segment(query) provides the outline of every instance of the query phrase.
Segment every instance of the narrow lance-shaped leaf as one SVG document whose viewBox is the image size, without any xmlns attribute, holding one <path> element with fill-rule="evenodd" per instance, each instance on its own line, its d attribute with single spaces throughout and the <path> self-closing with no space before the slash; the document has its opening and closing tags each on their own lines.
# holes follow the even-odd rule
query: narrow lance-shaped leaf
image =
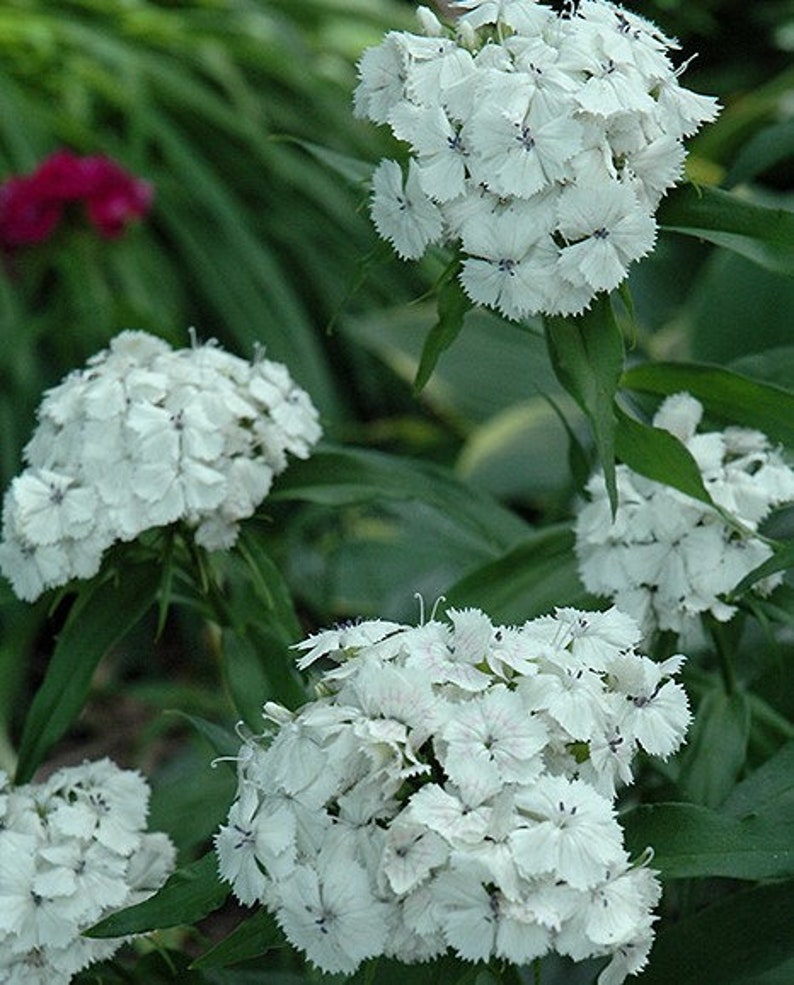
<svg viewBox="0 0 794 985">
<path fill-rule="evenodd" d="M 168 713 L 178 716 L 186 721 L 206 740 L 217 755 L 217 760 L 231 763 L 235 762 L 240 748 L 240 739 L 231 732 L 214 723 L 199 716 L 193 715 L 177 710 L 173 710 Z"/>
<path fill-rule="evenodd" d="M 551 317 L 545 320 L 546 335 L 551 361 L 558 379 L 579 404 L 591 423 L 613 513 L 617 507 L 617 493 L 615 475 L 615 433 L 616 423 L 614 398 L 618 387 L 623 366 L 623 340 L 608 296 L 603 295 L 596 299 L 590 310 L 575 318 Z"/>
<path fill-rule="evenodd" d="M 441 355 L 454 341 L 462 329 L 465 315 L 474 305 L 464 292 L 457 278 L 460 262 L 456 261 L 447 272 L 439 288 L 437 304 L 438 317 L 425 340 L 414 384 L 414 392 L 419 393 L 429 380 Z"/>
<path fill-rule="evenodd" d="M 704 485 L 700 469 L 688 449 L 672 434 L 662 429 L 651 427 L 629 416 L 620 407 L 616 406 L 617 423 L 615 437 L 615 444 L 618 457 L 632 470 L 650 479 L 669 485 L 690 496 L 703 502 L 714 505 L 710 496 Z"/>
<path fill-rule="evenodd" d="M 749 776 L 736 786 L 722 806 L 722 812 L 735 817 L 747 817 L 760 812 L 769 813 L 777 811 L 788 811 L 790 816 L 794 821 L 794 740 L 788 742 Z"/>
<path fill-rule="evenodd" d="M 473 606 L 482 607 L 494 618 L 502 621 L 520 623 L 527 619 L 544 614 L 557 605 L 582 605 L 589 597 L 582 587 L 578 574 L 574 546 L 574 534 L 568 525 L 561 525 L 545 529 L 527 539 L 501 557 L 470 572 L 457 582 L 445 595 L 448 603 L 458 607 Z"/>
<path fill-rule="evenodd" d="M 794 156 L 794 119 L 789 118 L 764 128 L 750 138 L 739 151 L 725 178 L 725 185 L 729 187 L 751 180 L 776 164 Z"/>
<path fill-rule="evenodd" d="M 284 938 L 273 916 L 266 910 L 262 908 L 243 921 L 226 937 L 194 961 L 190 967 L 197 968 L 223 967 L 262 955 L 275 948 L 285 946 Z"/>
<path fill-rule="evenodd" d="M 217 859 L 213 851 L 200 859 L 174 872 L 159 891 L 147 900 L 110 915 L 85 932 L 86 936 L 102 938 L 123 936 L 194 923 L 220 907 L 229 895 L 229 887 L 220 881 L 217 870 Z"/>
<path fill-rule="evenodd" d="M 695 236 L 731 250 L 773 271 L 794 277 L 794 213 L 783 209 L 770 208 L 747 200 L 735 194 L 711 187 L 696 188 L 690 185 L 674 189 L 663 202 L 657 214 L 658 222 L 662 228 Z"/>
<path fill-rule="evenodd" d="M 279 569 L 250 531 L 244 530 L 240 536 L 237 547 L 247 566 L 251 587 L 263 603 L 264 612 L 268 613 L 268 623 L 286 640 L 292 642 L 301 634 L 301 628 L 289 591 Z"/>
<path fill-rule="evenodd" d="M 794 542 L 789 541 L 779 546 L 773 555 L 746 575 L 732 591 L 729 596 L 729 600 L 736 600 L 753 587 L 757 582 L 781 571 L 786 571 L 794 567 Z"/>
<path fill-rule="evenodd" d="M 553 399 L 544 393 L 544 398 L 551 407 L 560 421 L 566 433 L 568 441 L 568 462 L 575 489 L 580 492 L 585 486 L 592 471 L 592 465 L 590 458 L 564 413 Z"/>
<path fill-rule="evenodd" d="M 745 762 L 750 728 L 750 706 L 746 695 L 739 691 L 730 695 L 721 686 L 705 695 L 698 708 L 694 726 L 681 759 L 681 769 L 678 784 L 687 800 L 710 807 L 719 807 L 734 787 Z"/>
<path fill-rule="evenodd" d="M 16 776 L 16 783 L 28 782 L 50 749 L 65 733 L 82 709 L 90 689 L 92 677 L 100 660 L 143 616 L 154 602 L 159 583 L 158 571 L 147 565 L 127 567 L 117 580 L 105 579 L 88 583 L 82 586 L 57 641 L 44 681 L 35 696 L 24 724 Z"/>
<path fill-rule="evenodd" d="M 623 374 L 622 386 L 628 389 L 663 395 L 686 391 L 701 401 L 708 411 L 730 423 L 760 430 L 771 439 L 794 447 L 794 390 L 756 380 L 722 367 L 696 363 L 660 363 L 643 363 L 630 368 Z"/>
<path fill-rule="evenodd" d="M 497 550 L 504 550 L 531 531 L 527 524 L 489 496 L 467 486 L 445 470 L 427 463 L 364 449 L 334 447 L 326 443 L 304 461 L 295 461 L 277 480 L 271 493 L 273 499 L 301 500 L 332 506 L 362 503 L 379 499 L 418 500 L 441 510 L 447 518 Z"/>
</svg>

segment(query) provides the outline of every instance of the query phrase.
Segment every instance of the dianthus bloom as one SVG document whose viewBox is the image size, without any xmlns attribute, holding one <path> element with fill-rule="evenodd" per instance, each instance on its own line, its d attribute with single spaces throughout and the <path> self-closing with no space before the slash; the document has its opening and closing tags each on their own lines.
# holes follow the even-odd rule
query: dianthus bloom
<svg viewBox="0 0 794 985">
<path fill-rule="evenodd" d="M 321 434 L 317 411 L 306 393 L 293 382 L 285 366 L 258 355 L 249 363 L 210 343 L 173 351 L 166 342 L 142 332 L 122 332 L 82 370 L 73 373 L 46 393 L 38 412 L 39 426 L 24 452 L 28 468 L 13 480 L 4 501 L 0 568 L 20 598 L 32 600 L 47 588 L 96 574 L 104 551 L 115 541 L 130 541 L 147 529 L 182 521 L 194 530 L 195 542 L 208 549 L 230 548 L 238 534 L 238 521 L 251 515 L 270 489 L 272 478 L 287 466 L 287 452 L 305 459 Z"/>
<path fill-rule="evenodd" d="M 690 718 L 686 694 L 673 679 L 685 659 L 679 655 L 659 664 L 640 654 L 637 623 L 615 610 L 590 613 L 565 608 L 517 627 L 497 626 L 478 609 L 450 610 L 447 617 L 412 626 L 376 620 L 326 630 L 300 643 L 302 669 L 322 658 L 328 666 L 318 685 L 319 697 L 294 713 L 276 704 L 266 704 L 267 735 L 247 741 L 239 753 L 238 794 L 216 839 L 220 873 L 244 904 L 264 903 L 291 942 L 323 971 L 352 973 L 363 960 L 381 955 L 414 964 L 452 951 L 467 962 L 498 958 L 521 965 L 554 950 L 575 959 L 611 955 L 599 985 L 617 985 L 644 965 L 653 937 L 653 909 L 661 892 L 653 871 L 628 857 L 614 807 L 615 788 L 632 780 L 631 764 L 637 749 L 666 758 L 680 746 Z"/>
<path fill-rule="evenodd" d="M 617 467 L 618 508 L 613 521 L 603 475 L 597 472 L 588 483 L 589 500 L 581 508 L 576 521 L 576 547 L 582 580 L 588 591 L 611 598 L 622 610 L 632 614 L 647 632 L 657 629 L 681 632 L 694 629 L 704 612 L 723 622 L 729 620 L 737 609 L 723 599 L 751 571 L 773 555 L 771 547 L 755 532 L 774 507 L 794 501 L 794 473 L 761 432 L 732 426 L 723 431 L 697 432 L 703 411 L 701 404 L 686 392 L 667 397 L 652 422 L 680 439 L 698 463 L 705 486 L 715 503 L 737 519 L 742 529 L 729 525 L 717 510 L 670 487 L 643 477 L 622 464 Z M 753 590 L 766 594 L 782 581 L 782 572 L 757 582 Z"/>
<path fill-rule="evenodd" d="M 144 778 L 135 771 L 123 770 L 107 759 L 57 770 L 44 782 L 14 787 L 0 774 L 0 980 L 11 985 L 66 985 L 80 969 L 111 956 L 124 941 L 83 938 L 80 933 L 113 911 L 140 902 L 158 890 L 174 867 L 175 849 L 165 834 L 144 831 L 150 791 Z"/>
<path fill-rule="evenodd" d="M 419 9 L 426 36 L 394 31 L 360 58 L 355 114 L 389 126 L 396 137 L 411 146 L 407 170 L 391 159 L 382 161 L 373 178 L 372 216 L 377 229 L 402 258 L 419 258 L 433 242 L 459 246 L 463 258 L 460 279 L 469 298 L 515 319 L 539 313 L 576 314 L 588 307 L 597 292 L 613 290 L 627 275 L 630 264 L 653 250 L 656 233 L 655 210 L 662 196 L 682 177 L 685 152 L 682 140 L 718 114 L 716 100 L 681 88 L 669 53 L 679 46 L 650 22 L 605 0 L 581 0 L 562 15 L 536 0 L 462 0 L 456 34 L 446 30 L 426 8 Z"/>
<path fill-rule="evenodd" d="M 151 184 L 126 172 L 118 163 L 102 155 L 79 157 L 68 150 L 60 150 L 51 155 L 31 175 L 9 177 L 0 187 L 0 246 L 10 249 L 41 242 L 49 238 L 61 221 L 66 206 L 72 203 L 83 203 L 89 221 L 103 238 L 112 239 L 121 235 L 130 221 L 146 215 L 151 206 L 154 192 Z"/>
</svg>

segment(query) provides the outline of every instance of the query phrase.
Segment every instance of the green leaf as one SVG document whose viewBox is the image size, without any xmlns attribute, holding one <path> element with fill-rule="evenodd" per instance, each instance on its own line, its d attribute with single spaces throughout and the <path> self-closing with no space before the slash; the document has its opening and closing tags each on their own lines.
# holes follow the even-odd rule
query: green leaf
<svg viewBox="0 0 794 985">
<path fill-rule="evenodd" d="M 105 578 L 81 585 L 63 629 L 59 635 L 44 681 L 34 698 L 24 724 L 15 783 L 28 782 L 51 748 L 65 733 L 82 709 L 89 692 L 95 669 L 102 657 L 138 623 L 154 602 L 159 584 L 159 573 L 148 564 L 128 567 L 117 580 Z"/>
<path fill-rule="evenodd" d="M 760 813 L 771 816 L 776 812 L 786 811 L 794 821 L 794 740 L 788 742 L 761 766 L 734 788 L 721 807 L 721 812 L 739 818 L 754 816 Z"/>
<path fill-rule="evenodd" d="M 777 547 L 773 555 L 746 575 L 729 594 L 729 600 L 736 600 L 753 587 L 758 581 L 768 577 L 780 571 L 786 571 L 794 567 L 794 542 L 789 541 Z"/>
<path fill-rule="evenodd" d="M 728 694 L 720 687 L 706 694 L 700 703 L 687 745 L 681 759 L 679 786 L 683 795 L 692 802 L 713 808 L 720 806 L 734 787 L 738 776 L 745 762 L 751 721 L 750 706 L 745 693 Z"/>
<path fill-rule="evenodd" d="M 191 968 L 204 968 L 225 966 L 260 956 L 275 948 L 285 946 L 284 937 L 272 915 L 263 908 L 258 910 L 251 916 L 245 919 L 226 937 L 192 963 Z"/>
<path fill-rule="evenodd" d="M 752 379 L 739 373 L 713 365 L 697 363 L 659 363 L 643 363 L 628 369 L 623 375 L 622 386 L 631 390 L 666 395 L 686 391 L 701 401 L 709 413 L 731 423 L 760 430 L 772 440 L 794 447 L 794 390 Z"/>
<path fill-rule="evenodd" d="M 733 372 L 777 386 L 785 390 L 789 389 L 794 376 L 794 346 L 786 345 L 765 345 L 763 350 L 739 357 L 731 361 L 730 367 Z"/>
<path fill-rule="evenodd" d="M 426 337 L 414 383 L 414 392 L 419 393 L 428 382 L 442 353 L 452 344 L 459 334 L 463 326 L 465 314 L 473 307 L 473 303 L 462 289 L 457 277 L 460 263 L 456 262 L 447 273 L 438 293 L 437 309 L 438 313 L 437 320 Z"/>
<path fill-rule="evenodd" d="M 339 448 L 326 444 L 305 461 L 295 461 L 278 479 L 271 494 L 272 499 L 297 499 L 333 507 L 392 499 L 424 502 L 442 511 L 448 519 L 477 536 L 478 540 L 498 551 L 506 549 L 528 533 L 528 525 L 491 498 L 458 481 L 448 471 L 425 462 L 363 449 Z"/>
<path fill-rule="evenodd" d="M 755 888 L 730 895 L 705 909 L 666 928 L 655 942 L 648 966 L 640 977 L 644 985 L 755 985 L 755 977 L 794 959 L 794 882 L 789 881 Z M 792 979 L 780 979 L 780 985 Z"/>
<path fill-rule="evenodd" d="M 295 641 L 301 634 L 301 626 L 294 608 L 291 595 L 278 567 L 269 556 L 263 544 L 259 544 L 250 529 L 242 530 L 237 547 L 246 564 L 249 584 L 261 601 L 263 611 L 260 612 L 258 621 L 262 621 L 267 614 L 267 622 L 287 641 Z"/>
<path fill-rule="evenodd" d="M 278 139 L 282 141 L 288 141 L 301 147 L 324 165 L 353 185 L 362 185 L 371 179 L 376 166 L 369 162 L 355 158 L 307 140 L 296 138 L 289 135 L 280 135 Z"/>
<path fill-rule="evenodd" d="M 732 164 L 725 178 L 725 186 L 731 187 L 751 180 L 785 159 L 794 157 L 794 119 L 790 118 L 765 127 L 755 134 L 743 145 Z"/>
<path fill-rule="evenodd" d="M 591 423 L 613 513 L 617 506 L 617 493 L 615 480 L 615 435 L 616 423 L 614 398 L 619 384 L 623 366 L 623 340 L 608 296 L 602 295 L 595 300 L 590 310 L 576 318 L 551 317 L 545 320 L 546 336 L 552 363 L 559 380 L 579 404 Z"/>
<path fill-rule="evenodd" d="M 662 228 L 701 238 L 736 252 L 753 261 L 776 272 L 794 276 L 794 213 L 780 208 L 770 208 L 748 201 L 736 194 L 709 187 L 698 188 L 688 185 L 674 190 L 663 201 L 657 213 L 657 220 Z"/>
<path fill-rule="evenodd" d="M 84 932 L 88 937 L 104 938 L 124 936 L 195 923 L 222 906 L 230 892 L 230 887 L 220 881 L 217 870 L 217 858 L 213 851 L 198 860 L 174 872 L 155 895 L 145 901 L 112 914 Z"/>
<path fill-rule="evenodd" d="M 262 709 L 266 701 L 273 700 L 293 708 L 304 702 L 307 697 L 295 667 L 295 658 L 293 653 L 277 635 L 262 627 L 252 627 L 248 633 L 225 630 L 222 639 L 222 651 L 224 676 L 237 712 L 256 734 L 262 731 Z"/>
<path fill-rule="evenodd" d="M 697 878 L 716 876 L 747 880 L 788 877 L 794 875 L 794 839 L 792 835 L 792 817 L 773 812 L 763 813 L 739 820 L 699 805 L 682 803 L 662 803 L 638 806 L 621 816 L 627 847 L 632 854 L 640 855 L 649 845 L 654 849 L 653 867 L 661 872 L 663 879 Z"/>
<path fill-rule="evenodd" d="M 557 605 L 582 605 L 590 598 L 584 590 L 579 579 L 574 548 L 574 533 L 566 524 L 540 531 L 498 559 L 471 572 L 454 584 L 445 596 L 449 604 L 460 607 L 474 606 L 484 609 L 493 619 L 508 623 L 519 623 L 552 610 Z"/>
<path fill-rule="evenodd" d="M 168 713 L 178 716 L 188 722 L 209 744 L 218 757 L 236 759 L 240 749 L 240 739 L 235 734 L 224 728 L 199 716 L 186 713 L 179 710 L 174 710 Z"/>
<path fill-rule="evenodd" d="M 664 430 L 646 425 L 627 415 L 620 407 L 616 406 L 617 426 L 615 436 L 615 446 L 618 457 L 632 469 L 648 478 L 672 486 L 682 492 L 710 505 L 714 504 L 704 485 L 700 469 L 688 449 L 672 434 Z"/>
<path fill-rule="evenodd" d="M 546 401 L 553 410 L 565 430 L 568 443 L 568 464 L 574 488 L 579 491 L 583 490 L 593 470 L 593 465 L 587 452 L 570 423 L 557 402 L 547 395 L 543 395 Z"/>
</svg>

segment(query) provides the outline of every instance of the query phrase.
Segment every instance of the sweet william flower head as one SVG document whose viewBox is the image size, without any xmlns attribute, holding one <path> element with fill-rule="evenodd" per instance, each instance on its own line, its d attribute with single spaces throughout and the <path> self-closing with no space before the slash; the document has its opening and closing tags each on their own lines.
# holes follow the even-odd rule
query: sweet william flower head
<svg viewBox="0 0 794 985">
<path fill-rule="evenodd" d="M 48 588 L 97 574 L 105 551 L 115 542 L 132 540 L 148 529 L 180 522 L 192 530 L 196 542 L 208 550 L 226 549 L 235 542 L 240 521 L 252 515 L 269 491 L 273 478 L 287 467 L 289 455 L 306 458 L 321 435 L 318 414 L 308 395 L 294 382 L 285 367 L 257 353 L 250 363 L 210 343 L 175 351 L 162 340 L 142 332 L 122 332 L 82 370 L 74 372 L 45 394 L 38 411 L 38 427 L 25 449 L 26 469 L 13 480 L 4 498 L 0 567 L 20 598 L 32 601 Z"/>
<path fill-rule="evenodd" d="M 617 787 L 632 780 L 631 762 L 638 749 L 666 756 L 681 744 L 690 718 L 685 694 L 674 678 L 684 661 L 680 655 L 659 666 L 637 652 L 640 636 L 636 621 L 616 610 L 588 613 L 568 608 L 518 626 L 497 626 L 481 609 L 452 609 L 414 627 L 375 618 L 316 632 L 297 645 L 300 667 L 316 675 L 318 697 L 293 713 L 272 703 L 265 706 L 263 735 L 247 740 L 239 754 L 237 796 L 215 840 L 220 874 L 246 906 L 258 902 L 272 912 L 289 941 L 322 971 L 352 974 L 363 960 L 383 954 L 411 964 L 451 951 L 468 962 L 501 958 L 521 965 L 556 949 L 577 959 L 611 956 L 610 975 L 616 983 L 642 961 L 623 958 L 652 939 L 653 908 L 660 894 L 654 872 L 629 860 L 614 803 Z"/>
<path fill-rule="evenodd" d="M 52 154 L 30 175 L 10 177 L 0 187 L 0 246 L 11 250 L 41 242 L 49 238 L 58 226 L 69 203 L 83 203 L 89 222 L 103 239 L 116 239 L 123 233 L 129 223 L 146 215 L 153 201 L 154 189 L 151 183 L 131 175 L 115 161 L 103 155 L 77 156 L 66 148 Z"/>
<path fill-rule="evenodd" d="M 603 476 L 596 472 L 587 485 L 587 500 L 581 504 L 576 523 L 576 547 L 581 577 L 588 591 L 608 597 L 638 620 L 644 631 L 669 630 L 679 633 L 695 633 L 703 613 L 723 622 L 731 619 L 737 608 L 725 599 L 744 577 L 773 554 L 771 548 L 758 534 L 758 526 L 775 508 L 794 501 L 794 472 L 761 432 L 732 426 L 722 431 L 699 431 L 704 407 L 687 392 L 669 396 L 660 407 L 652 423 L 680 439 L 698 464 L 704 483 L 715 504 L 731 514 L 739 524 L 731 526 L 717 510 L 666 485 L 642 477 L 623 465 L 617 466 L 618 508 L 613 520 Z M 752 590 L 765 595 L 781 582 L 782 573 L 758 581 Z"/>
<path fill-rule="evenodd" d="M 597 293 L 612 290 L 625 279 L 632 264 L 653 250 L 656 234 L 655 210 L 664 194 L 682 178 L 685 155 L 683 140 L 717 115 L 717 101 L 682 88 L 675 41 L 666 37 L 650 22 L 606 0 L 580 2 L 561 14 L 536 0 L 462 0 L 452 6 L 458 17 L 454 31 L 423 10 L 419 18 L 421 34 L 393 31 L 361 57 L 354 103 L 356 115 L 387 126 L 406 147 L 407 166 L 384 160 L 374 172 L 371 211 L 377 231 L 405 259 L 419 259 L 433 243 L 453 247 L 461 254 L 461 285 L 472 301 L 494 308 L 513 320 L 536 314 L 578 314 L 588 307 Z M 480 231 L 501 215 L 505 229 Z M 526 240 L 527 225 L 534 231 L 532 244 Z"/>
<path fill-rule="evenodd" d="M 0 790 L 0 981 L 66 985 L 78 971 L 115 953 L 123 940 L 93 940 L 81 936 L 82 931 L 115 910 L 145 900 L 161 887 L 174 867 L 175 849 L 165 834 L 145 832 L 149 787 L 139 773 L 121 769 L 108 759 L 56 770 L 43 782 L 11 787 L 5 779 Z"/>
</svg>

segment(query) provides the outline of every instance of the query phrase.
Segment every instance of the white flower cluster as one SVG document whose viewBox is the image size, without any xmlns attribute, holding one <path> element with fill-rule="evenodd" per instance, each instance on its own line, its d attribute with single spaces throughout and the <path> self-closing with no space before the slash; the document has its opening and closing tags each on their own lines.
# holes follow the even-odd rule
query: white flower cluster
<svg viewBox="0 0 794 985">
<path fill-rule="evenodd" d="M 285 366 L 258 356 L 251 363 L 230 354 L 211 343 L 174 351 L 166 342 L 143 332 L 125 331 L 83 368 L 46 393 L 38 411 L 39 424 L 24 453 L 28 468 L 13 480 L 4 500 L 0 568 L 20 598 L 33 601 L 43 590 L 96 574 L 104 551 L 116 541 L 130 541 L 146 530 L 182 520 L 195 530 L 195 541 L 209 550 L 230 548 L 238 533 L 238 521 L 251 515 L 268 492 L 273 478 L 287 466 L 287 452 L 305 459 L 320 436 L 317 411 L 306 393 L 293 382 Z"/>
<path fill-rule="evenodd" d="M 104 760 L 56 770 L 45 782 L 14 787 L 0 774 L 0 980 L 7 985 L 66 985 L 79 970 L 114 953 L 124 939 L 88 939 L 80 933 L 113 911 L 144 900 L 158 890 L 173 868 L 175 851 L 166 834 L 144 832 L 150 788 L 141 775 Z"/>
<path fill-rule="evenodd" d="M 244 904 L 265 903 L 291 942 L 323 971 L 351 973 L 365 959 L 381 954 L 410 964 L 453 951 L 467 962 L 499 958 L 521 965 L 554 950 L 575 959 L 611 955 L 599 985 L 617 985 L 644 965 L 653 938 L 653 907 L 661 894 L 654 874 L 644 863 L 629 861 L 614 806 L 616 786 L 632 780 L 631 763 L 638 748 L 664 758 L 679 748 L 691 716 L 684 690 L 672 679 L 685 659 L 678 655 L 659 665 L 637 652 L 637 623 L 615 610 L 588 613 L 566 608 L 518 627 L 495 626 L 482 611 L 452 609 L 447 622 L 434 618 L 416 627 L 375 620 L 321 632 L 300 643 L 302 669 L 323 657 L 334 662 L 319 684 L 320 697 L 294 713 L 273 703 L 264 706 L 270 734 L 246 741 L 240 752 L 238 794 L 216 839 L 220 873 Z"/>
<path fill-rule="evenodd" d="M 683 175 L 684 139 L 717 115 L 717 101 L 682 88 L 668 53 L 679 46 L 648 21 L 605 0 L 581 0 L 562 15 L 536 0 L 462 0 L 456 34 L 452 36 L 426 8 L 419 8 L 425 36 L 393 31 L 361 57 L 354 113 L 390 127 L 397 138 L 411 145 L 407 173 L 393 160 L 382 160 L 373 177 L 372 217 L 378 231 L 403 258 L 419 258 L 432 243 L 459 244 L 464 258 L 459 280 L 470 298 L 516 320 L 535 313 L 574 314 L 584 311 L 598 292 L 612 290 L 626 277 L 630 263 L 652 251 L 656 234 L 654 212 L 661 198 Z"/>
<path fill-rule="evenodd" d="M 694 630 L 702 613 L 709 613 L 719 621 L 728 621 L 737 610 L 722 598 L 755 568 L 773 555 L 770 546 L 755 532 L 774 507 L 794 501 L 794 473 L 761 432 L 732 426 L 723 431 L 697 432 L 703 413 L 702 404 L 685 392 L 666 398 L 653 420 L 654 425 L 680 438 L 699 466 L 705 486 L 715 503 L 738 520 L 744 532 L 729 524 L 715 509 L 666 485 L 642 477 L 624 465 L 617 466 L 618 508 L 613 522 L 603 475 L 597 472 L 586 485 L 590 500 L 580 509 L 576 523 L 576 547 L 581 577 L 587 590 L 610 598 L 624 611 L 633 615 L 648 633 L 657 629 L 682 632 Z M 757 582 L 753 590 L 765 594 L 778 585 L 784 576 L 780 573 Z"/>
</svg>

